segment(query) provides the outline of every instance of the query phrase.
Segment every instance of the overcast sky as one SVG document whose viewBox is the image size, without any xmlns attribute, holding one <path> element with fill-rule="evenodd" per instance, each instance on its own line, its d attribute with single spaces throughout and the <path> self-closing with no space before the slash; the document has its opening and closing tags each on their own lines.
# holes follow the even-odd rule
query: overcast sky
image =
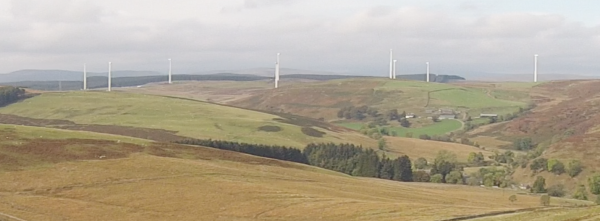
<svg viewBox="0 0 600 221">
<path fill-rule="evenodd" d="M 173 73 L 186 73 L 214 70 L 231 70 L 274 66 L 275 54 L 281 51 L 282 67 L 289 68 L 371 75 L 387 75 L 389 64 L 389 49 L 393 47 L 399 74 L 424 73 L 426 60 L 431 63 L 432 72 L 440 74 L 482 73 L 533 73 L 533 54 L 539 54 L 541 73 L 600 75 L 600 12 L 600 1 L 582 0 L 505 0 L 501 1 L 483 0 L 430 0 L 426 1 L 374 0 L 156 0 L 0 0 L 0 74 L 23 69 L 54 69 L 81 70 L 84 62 L 90 71 L 106 71 L 108 61 L 112 61 L 114 70 L 138 70 L 167 71 L 169 58 L 173 59 Z"/>
</svg>

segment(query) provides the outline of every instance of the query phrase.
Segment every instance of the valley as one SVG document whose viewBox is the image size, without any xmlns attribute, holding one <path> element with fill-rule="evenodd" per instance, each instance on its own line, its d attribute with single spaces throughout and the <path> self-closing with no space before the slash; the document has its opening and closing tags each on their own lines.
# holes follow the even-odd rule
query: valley
<svg viewBox="0 0 600 221">
<path fill-rule="evenodd" d="M 26 220 L 100 219 L 121 220 L 316 220 L 394 220 L 400 217 L 412 220 L 449 220 L 455 218 L 490 220 L 542 218 L 573 219 L 577 217 L 594 218 L 597 207 L 592 207 L 595 196 L 588 182 L 598 167 L 594 147 L 596 138 L 594 103 L 597 81 L 562 81 L 537 84 L 478 82 L 428 83 L 415 81 L 347 78 L 343 79 L 283 82 L 278 90 L 271 89 L 269 81 L 178 81 L 171 85 L 153 83 L 139 87 L 119 88 L 112 92 L 99 91 L 29 92 L 35 95 L 0 108 L 0 155 L 3 163 L 0 187 L 0 212 Z M 373 151 L 381 162 L 374 177 L 360 177 L 361 172 L 343 173 L 307 165 L 248 155 L 214 148 L 172 143 L 187 139 L 211 139 L 261 145 L 277 145 L 301 150 L 311 143 L 352 143 Z M 400 182 L 384 177 L 382 166 L 387 156 L 391 160 L 404 156 L 410 159 L 414 182 Z M 583 170 L 574 176 L 556 172 L 544 163 L 542 170 L 533 171 L 529 167 L 541 158 L 560 160 L 568 170 L 572 161 L 582 162 Z M 540 197 L 547 193 L 521 189 L 520 185 L 532 185 L 540 177 L 545 178 L 544 191 L 562 185 L 563 197 L 552 197 L 550 204 L 556 208 L 540 206 Z M 579 185 L 585 185 L 586 201 L 573 196 Z M 451 163 L 450 173 L 436 180 L 442 168 L 443 162 Z M 532 139 L 524 149 L 516 149 L 516 140 Z M 436 119 L 445 114 L 444 110 L 451 110 L 455 119 Z M 362 155 L 348 161 L 360 169 Z M 424 181 L 423 171 L 431 172 Z M 571 211 L 575 205 L 577 213 Z"/>
</svg>

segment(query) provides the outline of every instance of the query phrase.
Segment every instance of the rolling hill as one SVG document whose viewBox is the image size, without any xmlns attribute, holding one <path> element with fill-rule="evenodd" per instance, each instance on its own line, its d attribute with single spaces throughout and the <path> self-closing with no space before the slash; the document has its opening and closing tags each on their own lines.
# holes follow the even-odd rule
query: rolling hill
<svg viewBox="0 0 600 221">
<path fill-rule="evenodd" d="M 337 143 L 348 142 L 367 145 L 374 144 L 372 140 L 352 131 L 315 120 L 299 118 L 292 116 L 280 116 L 191 100 L 139 94 L 112 92 L 91 92 L 84 92 L 46 93 L 8 106 L 0 109 L 0 114 L 37 119 L 56 120 L 60 122 L 47 122 L 58 127 L 65 125 L 72 127 L 79 125 L 93 125 L 116 126 L 113 130 L 118 133 L 120 129 L 134 127 L 161 130 L 165 133 L 184 137 L 221 139 L 251 143 L 274 144 L 298 147 L 303 147 L 310 142 L 333 142 Z M 260 129 L 266 126 L 274 127 L 274 131 Z M 161 140 L 158 134 L 157 137 L 142 137 L 147 139 Z"/>
<path fill-rule="evenodd" d="M 11 156 L 2 159 L 28 159 L 19 161 L 18 167 L 7 167 L 6 161 L 2 164 L 0 178 L 0 219 L 43 220 L 350 220 L 396 220 L 400 218 L 414 220 L 438 220 L 522 209 L 537 210 L 538 196 L 519 195 L 516 202 L 507 201 L 508 196 L 518 192 L 465 186 L 418 183 L 405 183 L 366 178 L 359 178 L 304 165 L 268 159 L 208 148 L 156 143 L 138 140 L 134 142 L 117 142 L 123 138 L 93 133 L 6 125 L 0 125 L 0 135 L 6 138 L 0 146 L 0 153 Z M 586 202 L 556 199 L 552 205 L 582 205 Z M 52 135 L 54 139 L 34 138 L 38 134 Z M 43 148 L 38 143 L 47 143 Z"/>
</svg>

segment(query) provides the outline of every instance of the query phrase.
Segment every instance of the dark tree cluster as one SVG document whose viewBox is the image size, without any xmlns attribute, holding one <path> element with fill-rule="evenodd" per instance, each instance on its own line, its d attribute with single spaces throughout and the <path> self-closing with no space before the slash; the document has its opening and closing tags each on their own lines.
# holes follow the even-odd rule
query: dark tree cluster
<svg viewBox="0 0 600 221">
<path fill-rule="evenodd" d="M 533 149 L 535 145 L 534 146 L 533 142 L 531 138 L 517 138 L 513 143 L 513 147 L 515 150 L 519 150 L 526 151 Z"/>
<path fill-rule="evenodd" d="M 298 149 L 289 147 L 264 145 L 224 141 L 207 139 L 208 140 L 196 139 L 189 139 L 187 140 L 177 141 L 177 143 L 183 144 L 203 146 L 226 150 L 234 151 L 264 157 L 306 164 L 308 164 L 308 161 L 304 154 Z"/>
<path fill-rule="evenodd" d="M 410 158 L 406 156 L 399 157 L 393 160 L 386 157 L 379 157 L 375 151 L 371 149 L 363 149 L 362 147 L 351 144 L 344 144 L 325 143 L 321 144 L 308 144 L 304 150 L 304 153 L 308 160 L 310 165 L 332 170 L 356 176 L 371 177 L 401 181 L 412 181 L 413 177 Z"/>
<path fill-rule="evenodd" d="M 372 117 L 376 117 L 380 116 L 377 109 L 371 108 L 365 105 L 359 107 L 351 106 L 344 107 L 339 110 L 336 117 L 341 118 L 350 119 L 361 120 L 365 119 L 368 116 Z"/>
<path fill-rule="evenodd" d="M 25 90 L 21 88 L 15 87 L 0 87 L 0 106 L 4 106 L 15 102 L 21 99 L 25 96 Z"/>
</svg>

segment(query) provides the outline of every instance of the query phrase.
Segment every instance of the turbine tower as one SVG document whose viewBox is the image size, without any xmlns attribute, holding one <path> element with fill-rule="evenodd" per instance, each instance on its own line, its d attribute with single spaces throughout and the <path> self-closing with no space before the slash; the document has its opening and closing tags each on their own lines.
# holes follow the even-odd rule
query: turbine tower
<svg viewBox="0 0 600 221">
<path fill-rule="evenodd" d="M 108 91 L 111 91 L 111 64 L 113 63 L 109 62 L 108 63 Z"/>
<path fill-rule="evenodd" d="M 275 77 L 274 81 L 275 85 L 275 88 L 278 88 L 278 82 L 280 77 L 280 73 L 278 72 L 280 72 L 279 67 L 280 69 L 280 53 L 277 53 L 276 65 L 275 70 Z"/>
<path fill-rule="evenodd" d="M 83 89 L 84 91 L 87 90 L 87 78 L 86 65 L 84 62 L 83 69 Z"/>
<path fill-rule="evenodd" d="M 169 63 L 169 67 L 168 78 L 168 83 L 171 84 L 172 82 L 172 67 L 171 58 L 168 59 Z"/>
<path fill-rule="evenodd" d="M 426 82 L 430 82 L 430 71 L 429 62 L 426 62 L 427 69 L 426 74 Z"/>
<path fill-rule="evenodd" d="M 537 82 L 538 76 L 538 54 L 535 54 L 534 57 L 534 82 Z"/>
<path fill-rule="evenodd" d="M 389 77 L 391 79 L 393 79 L 393 49 L 390 49 L 390 62 Z"/>
<path fill-rule="evenodd" d="M 393 79 L 396 79 L 396 64 L 397 60 L 393 60 Z"/>
</svg>

